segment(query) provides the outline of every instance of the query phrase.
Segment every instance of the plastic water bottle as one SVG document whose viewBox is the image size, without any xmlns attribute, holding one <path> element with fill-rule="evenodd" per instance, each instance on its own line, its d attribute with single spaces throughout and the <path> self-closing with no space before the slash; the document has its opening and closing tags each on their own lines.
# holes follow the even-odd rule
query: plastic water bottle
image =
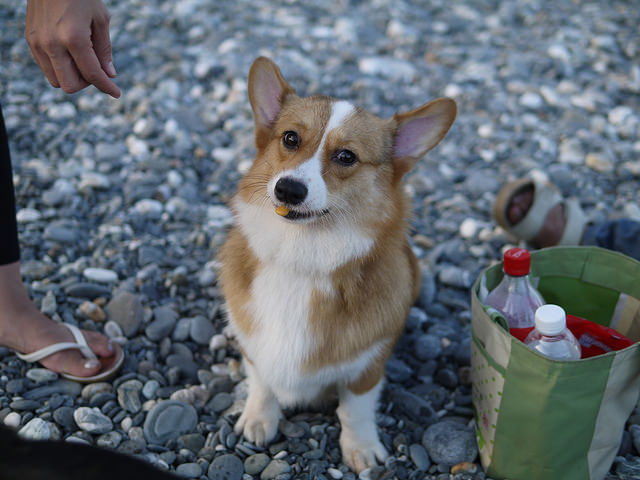
<svg viewBox="0 0 640 480">
<path fill-rule="evenodd" d="M 530 348 L 550 358 L 558 360 L 579 360 L 581 357 L 581 348 L 576 338 L 566 326 L 566 315 L 564 309 L 557 305 L 548 304 L 540 307 L 536 310 L 535 317 L 535 327 L 526 338 L 524 343 Z"/>
<path fill-rule="evenodd" d="M 495 289 L 491 291 L 485 299 L 485 303 L 500 311 L 507 321 L 510 329 L 530 329 L 534 327 L 536 309 L 545 303 L 543 297 L 531 283 L 529 277 L 531 257 L 527 249 L 513 248 L 505 251 L 503 262 L 504 277 Z"/>
</svg>

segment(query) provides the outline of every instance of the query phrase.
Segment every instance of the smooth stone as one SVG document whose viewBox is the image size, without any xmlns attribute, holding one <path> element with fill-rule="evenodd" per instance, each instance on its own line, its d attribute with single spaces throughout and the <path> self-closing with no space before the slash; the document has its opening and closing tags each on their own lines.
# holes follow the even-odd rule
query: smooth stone
<svg viewBox="0 0 640 480">
<path fill-rule="evenodd" d="M 20 223 L 24 224 L 26 223 L 30 223 L 38 221 L 43 217 L 40 211 L 35 209 L 29 208 L 21 208 L 16 214 L 16 220 Z"/>
<path fill-rule="evenodd" d="M 253 475 L 257 475 L 261 473 L 267 466 L 270 463 L 271 459 L 269 456 L 263 453 L 257 453 L 246 458 L 244 462 L 244 469 L 246 474 Z"/>
<path fill-rule="evenodd" d="M 119 446 L 123 439 L 122 434 L 116 431 L 110 431 L 99 436 L 96 441 L 96 445 L 100 447 L 106 448 L 115 449 Z"/>
<path fill-rule="evenodd" d="M 78 237 L 76 233 L 73 229 L 59 225 L 50 224 L 46 227 L 44 233 L 44 238 L 53 242 L 65 244 L 71 244 L 76 243 Z"/>
<path fill-rule="evenodd" d="M 139 380 L 133 379 L 123 382 L 117 389 L 117 397 L 119 405 L 126 411 L 132 413 L 136 413 L 140 411 L 142 407 L 142 403 L 140 397 L 140 392 L 142 391 L 143 385 Z"/>
<path fill-rule="evenodd" d="M 145 328 L 145 335 L 152 341 L 158 341 L 166 337 L 168 337 L 173 330 L 179 316 L 177 312 L 168 306 L 154 308 L 154 320 Z"/>
<path fill-rule="evenodd" d="M 51 316 L 57 312 L 58 306 L 56 298 L 54 292 L 50 290 L 45 295 L 42 300 L 40 308 L 41 312 L 47 316 Z"/>
<path fill-rule="evenodd" d="M 268 466 L 264 469 L 260 475 L 260 480 L 272 480 L 276 479 L 279 475 L 291 472 L 291 466 L 285 460 L 275 459 L 270 462 Z"/>
<path fill-rule="evenodd" d="M 197 378 L 198 364 L 188 357 L 183 355 L 171 354 L 166 358 L 166 364 L 170 367 L 176 367 L 181 374 L 188 379 L 193 379 Z"/>
<path fill-rule="evenodd" d="M 409 448 L 410 457 L 413 462 L 420 471 L 426 472 L 430 468 L 431 464 L 428 454 L 426 450 L 422 445 L 418 444 L 412 444 Z"/>
<path fill-rule="evenodd" d="M 216 333 L 214 327 L 211 321 L 205 317 L 201 316 L 197 316 L 192 319 L 190 326 L 190 335 L 191 339 L 200 345 L 207 345 L 212 337 Z"/>
<path fill-rule="evenodd" d="M 86 268 L 83 272 L 84 277 L 91 281 L 102 283 L 112 283 L 117 281 L 118 277 L 117 273 L 113 271 L 108 269 L 98 268 Z"/>
<path fill-rule="evenodd" d="M 27 371 L 25 376 L 29 379 L 33 381 L 38 384 L 43 383 L 48 383 L 53 381 L 58 378 L 58 374 L 52 371 L 45 368 L 32 368 Z"/>
<path fill-rule="evenodd" d="M 392 390 L 391 397 L 398 409 L 412 420 L 420 423 L 423 425 L 427 425 L 435 422 L 437 418 L 437 415 L 430 403 L 423 398 L 402 388 Z"/>
<path fill-rule="evenodd" d="M 83 298 L 93 300 L 99 297 L 111 297 L 111 290 L 104 286 L 92 283 L 84 282 L 77 282 L 65 288 L 65 294 L 70 297 Z"/>
<path fill-rule="evenodd" d="M 185 433 L 192 432 L 198 421 L 198 416 L 194 407 L 186 403 L 170 400 L 157 403 L 148 414 L 144 423 L 144 431 L 145 437 L 149 443 L 163 444 L 169 440 L 174 439 Z"/>
<path fill-rule="evenodd" d="M 18 435 L 25 439 L 32 440 L 43 440 L 47 441 L 52 440 L 59 440 L 61 437 L 61 433 L 56 425 L 50 422 L 48 422 L 36 416 L 18 431 Z"/>
<path fill-rule="evenodd" d="M 151 379 L 144 384 L 142 391 L 142 395 L 147 399 L 152 399 L 156 397 L 157 392 L 160 387 L 160 383 L 155 379 Z"/>
<path fill-rule="evenodd" d="M 180 449 L 186 449 L 191 451 L 195 453 L 202 449 L 205 443 L 205 439 L 203 435 L 199 433 L 189 433 L 180 436 L 177 440 L 177 447 Z"/>
<path fill-rule="evenodd" d="M 41 387 L 37 387 L 24 393 L 23 396 L 25 399 L 38 400 L 51 397 L 56 394 L 65 395 L 72 397 L 77 397 L 80 393 L 83 387 L 79 383 L 64 379 L 59 379 L 49 384 Z"/>
<path fill-rule="evenodd" d="M 74 411 L 73 407 L 67 406 L 62 406 L 53 411 L 53 418 L 57 424 L 63 427 L 64 429 L 69 431 L 77 429 L 77 425 L 74 418 Z"/>
<path fill-rule="evenodd" d="M 202 468 L 200 464 L 193 462 L 188 463 L 184 463 L 177 466 L 176 470 L 176 474 L 183 478 L 199 478 L 202 473 Z"/>
<path fill-rule="evenodd" d="M 189 337 L 191 326 L 192 318 L 180 318 L 177 322 L 173 331 L 172 338 L 174 340 L 180 342 L 187 340 Z"/>
<path fill-rule="evenodd" d="M 83 315 L 95 322 L 101 323 L 106 320 L 106 314 L 102 308 L 93 302 L 89 301 L 85 301 L 78 307 L 78 311 Z"/>
<path fill-rule="evenodd" d="M 279 429 L 282 434 L 289 438 L 301 438 L 305 435 L 305 431 L 303 427 L 298 424 L 294 422 L 291 422 L 287 420 L 281 420 L 279 424 Z"/>
<path fill-rule="evenodd" d="M 89 433 L 98 434 L 102 434 L 107 432 L 113 430 L 113 423 L 110 418 L 105 415 L 98 408 L 78 407 L 74 413 L 74 419 L 79 428 Z"/>
<path fill-rule="evenodd" d="M 424 361 L 435 359 L 442 353 L 442 345 L 441 340 L 438 336 L 426 333 L 419 336 L 416 340 L 414 348 L 414 354 L 419 360 Z"/>
<path fill-rule="evenodd" d="M 224 454 L 215 458 L 209 467 L 207 475 L 208 475 L 209 480 L 241 480 L 244 470 L 243 463 L 237 456 L 229 454 Z"/>
<path fill-rule="evenodd" d="M 398 358 L 393 356 L 385 363 L 385 373 L 389 380 L 393 382 L 402 383 L 408 380 L 412 376 L 413 370 L 405 362 Z"/>
<path fill-rule="evenodd" d="M 19 413 L 15 412 L 10 412 L 4 417 L 3 422 L 5 426 L 16 429 L 20 426 L 21 420 L 21 416 Z"/>
<path fill-rule="evenodd" d="M 9 403 L 9 407 L 14 410 L 21 411 L 32 411 L 37 409 L 42 406 L 40 402 L 34 400 L 20 399 L 16 399 Z"/>
<path fill-rule="evenodd" d="M 464 424 L 453 421 L 444 420 L 428 427 L 423 435 L 422 443 L 434 463 L 452 466 L 464 462 L 473 462 L 476 458 L 478 453 L 475 435 L 473 431 Z"/>
<path fill-rule="evenodd" d="M 233 398 L 231 394 L 224 392 L 220 392 L 214 396 L 208 404 L 208 408 L 216 413 L 220 413 L 230 407 L 233 403 Z"/>
<path fill-rule="evenodd" d="M 142 302 L 139 296 L 125 291 L 121 291 L 112 298 L 105 308 L 110 320 L 114 321 L 121 327 L 123 332 L 126 337 L 130 338 L 136 334 L 142 324 L 144 313 Z"/>
</svg>

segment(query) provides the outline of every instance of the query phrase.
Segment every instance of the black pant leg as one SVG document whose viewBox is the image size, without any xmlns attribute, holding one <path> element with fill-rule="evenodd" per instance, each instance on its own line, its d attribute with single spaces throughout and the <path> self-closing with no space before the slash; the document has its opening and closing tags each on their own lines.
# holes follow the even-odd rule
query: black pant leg
<svg viewBox="0 0 640 480">
<path fill-rule="evenodd" d="M 8 140 L 1 108 L 0 109 L 0 265 L 4 265 L 13 263 L 19 260 L 20 253 L 18 239 L 15 204 L 15 196 L 12 175 L 12 170 Z"/>
</svg>

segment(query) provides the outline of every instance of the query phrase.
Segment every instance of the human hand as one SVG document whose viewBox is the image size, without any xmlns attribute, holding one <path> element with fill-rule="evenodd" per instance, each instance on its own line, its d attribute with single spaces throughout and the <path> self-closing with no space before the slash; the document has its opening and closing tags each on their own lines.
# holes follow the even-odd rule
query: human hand
<svg viewBox="0 0 640 480">
<path fill-rule="evenodd" d="M 122 92 L 112 79 L 116 77 L 116 72 L 112 62 L 112 53 L 109 32 L 109 14 L 101 0 L 28 0 L 27 6 L 25 36 L 34 58 L 52 86 L 63 90 L 67 93 L 74 93 L 92 84 L 103 92 L 115 98 L 119 98 Z"/>
</svg>

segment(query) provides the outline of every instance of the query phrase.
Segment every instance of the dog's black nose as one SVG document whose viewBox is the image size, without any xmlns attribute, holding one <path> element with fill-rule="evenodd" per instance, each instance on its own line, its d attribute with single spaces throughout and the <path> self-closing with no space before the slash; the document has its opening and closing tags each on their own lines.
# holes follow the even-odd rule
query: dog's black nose
<svg viewBox="0 0 640 480">
<path fill-rule="evenodd" d="M 289 205 L 297 205 L 303 202 L 307 196 L 308 190 L 306 186 L 300 181 L 287 177 L 283 177 L 278 180 L 275 186 L 275 194 L 277 199 Z"/>
</svg>

